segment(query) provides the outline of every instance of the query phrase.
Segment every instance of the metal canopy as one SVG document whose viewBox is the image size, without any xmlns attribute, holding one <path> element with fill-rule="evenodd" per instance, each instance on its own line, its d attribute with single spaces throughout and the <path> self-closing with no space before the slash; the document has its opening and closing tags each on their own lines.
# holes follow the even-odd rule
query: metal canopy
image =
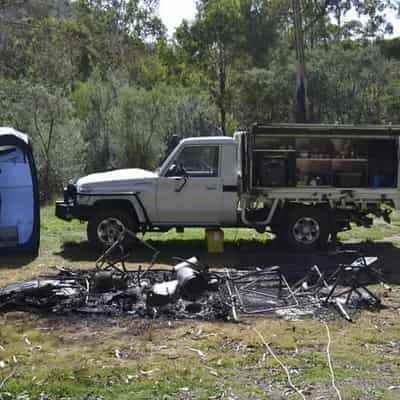
<svg viewBox="0 0 400 400">
<path fill-rule="evenodd" d="M 251 129 L 251 133 L 254 135 L 269 135 L 292 136 L 300 137 L 319 136 L 340 137 L 347 136 L 363 138 L 378 138 L 380 137 L 391 138 L 400 136 L 400 125 L 356 125 L 322 124 L 254 124 Z"/>
</svg>

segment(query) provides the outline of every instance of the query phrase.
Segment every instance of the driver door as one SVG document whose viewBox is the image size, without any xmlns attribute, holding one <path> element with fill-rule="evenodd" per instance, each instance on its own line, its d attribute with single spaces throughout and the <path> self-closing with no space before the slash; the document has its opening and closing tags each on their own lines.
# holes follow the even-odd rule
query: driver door
<svg viewBox="0 0 400 400">
<path fill-rule="evenodd" d="M 159 178 L 156 200 L 157 205 L 158 219 L 161 224 L 172 225 L 179 224 L 189 226 L 219 225 L 223 201 L 223 187 L 220 169 L 220 148 L 216 145 L 186 145 L 170 166 L 165 175 Z"/>
</svg>

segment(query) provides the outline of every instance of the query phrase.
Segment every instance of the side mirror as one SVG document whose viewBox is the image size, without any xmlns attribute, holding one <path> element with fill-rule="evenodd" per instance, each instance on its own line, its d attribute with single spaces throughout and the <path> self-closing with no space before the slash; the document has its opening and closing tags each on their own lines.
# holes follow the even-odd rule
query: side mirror
<svg viewBox="0 0 400 400">
<path fill-rule="evenodd" d="M 173 163 L 169 168 L 166 174 L 166 177 L 188 177 L 188 176 L 187 172 L 182 163 L 177 164 Z"/>
<path fill-rule="evenodd" d="M 166 174 L 166 177 L 170 177 L 177 176 L 178 174 L 178 168 L 176 164 L 172 164 L 169 168 Z"/>
</svg>

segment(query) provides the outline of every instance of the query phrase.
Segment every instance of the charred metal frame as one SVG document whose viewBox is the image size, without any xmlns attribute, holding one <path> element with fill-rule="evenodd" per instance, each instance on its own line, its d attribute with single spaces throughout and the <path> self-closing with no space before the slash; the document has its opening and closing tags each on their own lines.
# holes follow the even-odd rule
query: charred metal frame
<svg viewBox="0 0 400 400">
<path fill-rule="evenodd" d="M 246 314 L 257 314 L 270 312 L 279 309 L 294 307 L 300 305 L 295 294 L 292 290 L 285 277 L 280 271 L 280 267 L 273 267 L 268 269 L 254 272 L 249 272 L 226 270 L 226 283 L 229 292 L 233 298 L 231 304 L 235 303 L 237 298 L 240 311 Z M 246 294 L 270 299 L 275 302 L 275 305 L 267 308 L 263 305 L 259 308 L 252 308 L 247 305 L 245 299 Z M 278 290 L 278 294 L 261 290 L 267 288 L 263 285 L 259 285 L 269 283 L 268 289 L 272 290 L 272 285 L 277 285 L 273 288 Z M 282 304 L 287 302 L 292 298 L 292 303 L 286 304 Z M 287 294 L 282 294 L 285 289 Z"/>
</svg>

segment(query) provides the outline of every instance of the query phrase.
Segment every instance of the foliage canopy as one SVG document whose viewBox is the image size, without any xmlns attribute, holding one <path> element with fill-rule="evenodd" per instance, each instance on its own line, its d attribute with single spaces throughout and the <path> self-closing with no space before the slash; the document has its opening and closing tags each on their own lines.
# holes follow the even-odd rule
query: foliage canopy
<svg viewBox="0 0 400 400">
<path fill-rule="evenodd" d="M 197 12 L 193 21 L 184 21 L 170 38 L 158 15 L 158 0 L 26 0 L 16 1 L 0 0 L 0 125 L 12 125 L 32 135 L 38 161 L 44 201 L 61 188 L 62 183 L 76 175 L 112 168 L 135 167 L 156 168 L 171 136 L 231 134 L 233 129 L 257 121 L 289 122 L 295 119 L 296 57 L 294 38 L 293 5 L 295 1 L 300 5 L 305 51 L 309 117 L 311 122 L 380 123 L 399 122 L 400 92 L 400 41 L 386 38 L 393 28 L 386 18 L 389 12 L 396 12 L 397 1 L 388 0 L 282 0 L 197 0 Z"/>
</svg>

